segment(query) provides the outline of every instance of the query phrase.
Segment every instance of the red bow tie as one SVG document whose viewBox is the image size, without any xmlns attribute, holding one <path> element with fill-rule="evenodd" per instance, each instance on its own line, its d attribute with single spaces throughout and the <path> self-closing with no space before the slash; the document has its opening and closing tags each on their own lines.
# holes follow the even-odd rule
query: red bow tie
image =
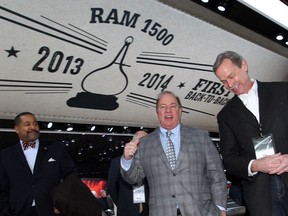
<svg viewBox="0 0 288 216">
<path fill-rule="evenodd" d="M 25 151 L 29 146 L 33 148 L 34 148 L 36 143 L 36 141 L 32 141 L 34 142 L 22 142 L 23 148 Z"/>
</svg>

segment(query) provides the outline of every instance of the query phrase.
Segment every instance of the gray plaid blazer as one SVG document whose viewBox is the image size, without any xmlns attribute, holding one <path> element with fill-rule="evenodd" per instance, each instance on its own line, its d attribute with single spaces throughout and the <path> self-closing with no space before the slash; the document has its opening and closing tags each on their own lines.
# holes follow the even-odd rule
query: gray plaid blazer
<svg viewBox="0 0 288 216">
<path fill-rule="evenodd" d="M 160 137 L 160 129 L 158 128 L 148 135 L 142 138 L 138 150 L 133 159 L 132 166 L 126 171 L 121 167 L 121 171 L 123 178 L 128 182 L 132 184 L 139 182 L 146 176 L 148 181 L 150 194 L 149 199 L 149 216 L 156 216 L 163 215 L 168 216 L 176 216 L 177 206 L 179 206 L 183 216 L 219 216 L 221 212 L 217 206 L 226 208 L 227 202 L 227 194 L 226 177 L 224 172 L 219 154 L 215 146 L 212 142 L 207 131 L 202 129 L 190 128 L 181 125 L 180 134 L 181 132 L 181 141 L 180 151 L 177 160 L 176 169 L 172 171 L 161 144 Z"/>
</svg>

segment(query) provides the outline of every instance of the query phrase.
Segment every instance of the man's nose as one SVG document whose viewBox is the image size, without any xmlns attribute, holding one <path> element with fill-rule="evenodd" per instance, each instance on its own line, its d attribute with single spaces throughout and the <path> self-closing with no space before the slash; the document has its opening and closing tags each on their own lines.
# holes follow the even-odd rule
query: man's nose
<svg viewBox="0 0 288 216">
<path fill-rule="evenodd" d="M 169 107 L 167 106 L 165 110 L 166 112 L 170 112 L 171 111 L 171 107 Z"/>
<path fill-rule="evenodd" d="M 32 124 L 30 126 L 31 129 L 35 129 L 37 126 Z"/>
<path fill-rule="evenodd" d="M 229 89 L 233 88 L 234 83 L 233 80 L 227 80 L 227 86 Z"/>
</svg>

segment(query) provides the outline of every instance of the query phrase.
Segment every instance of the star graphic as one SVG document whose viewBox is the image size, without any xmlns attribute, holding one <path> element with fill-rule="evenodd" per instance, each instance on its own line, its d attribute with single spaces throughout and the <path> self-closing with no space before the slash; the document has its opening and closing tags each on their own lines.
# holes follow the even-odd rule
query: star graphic
<svg viewBox="0 0 288 216">
<path fill-rule="evenodd" d="M 179 87 L 180 90 L 182 87 L 185 87 L 185 82 L 183 83 L 184 82 L 180 82 L 180 84 L 176 87 Z"/>
<path fill-rule="evenodd" d="M 8 56 L 8 57 L 13 56 L 17 58 L 17 53 L 21 51 L 19 50 L 15 50 L 13 46 L 12 46 L 10 50 L 4 50 L 9 53 Z"/>
</svg>

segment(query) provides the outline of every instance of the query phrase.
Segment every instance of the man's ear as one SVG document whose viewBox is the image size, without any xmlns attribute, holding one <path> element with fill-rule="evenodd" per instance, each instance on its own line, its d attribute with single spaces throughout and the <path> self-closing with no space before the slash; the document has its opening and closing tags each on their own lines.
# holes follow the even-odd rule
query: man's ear
<svg viewBox="0 0 288 216">
<path fill-rule="evenodd" d="M 158 120 L 158 113 L 159 112 L 155 111 L 155 116 Z"/>
<path fill-rule="evenodd" d="M 15 131 L 18 135 L 19 131 L 19 127 L 18 126 L 14 126 Z"/>
<path fill-rule="evenodd" d="M 242 69 L 247 72 L 248 72 L 248 65 L 246 61 L 244 59 L 242 62 L 241 69 Z"/>
</svg>

